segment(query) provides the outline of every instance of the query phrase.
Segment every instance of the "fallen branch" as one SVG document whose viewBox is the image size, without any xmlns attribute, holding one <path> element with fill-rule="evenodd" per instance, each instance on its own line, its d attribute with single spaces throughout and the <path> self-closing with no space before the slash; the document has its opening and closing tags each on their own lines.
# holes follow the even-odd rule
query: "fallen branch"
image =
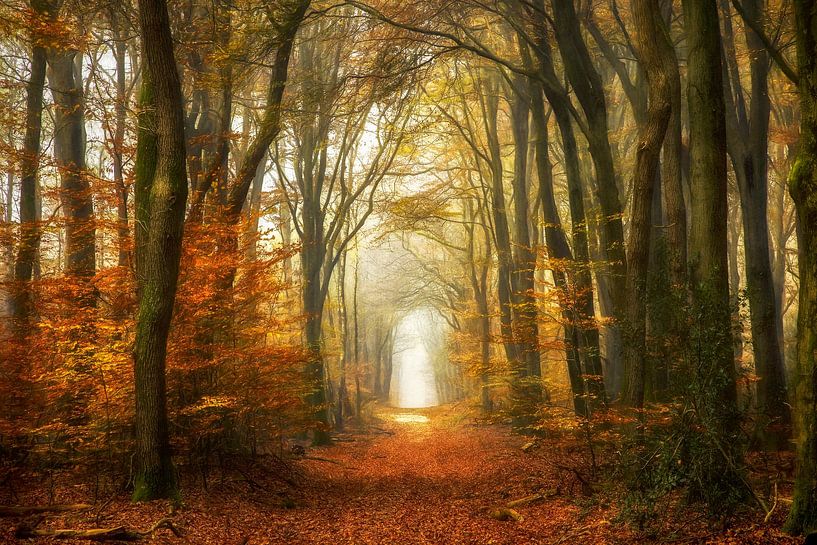
<svg viewBox="0 0 817 545">
<path fill-rule="evenodd" d="M 106 528 L 80 529 L 39 529 L 23 524 L 15 531 L 15 537 L 19 539 L 25 539 L 41 537 L 47 537 L 55 539 L 84 539 L 92 541 L 138 541 L 150 536 L 159 529 L 168 529 L 177 537 L 182 537 L 182 533 L 169 518 L 163 518 L 158 521 L 146 531 L 140 531 L 121 526 Z"/>
<path fill-rule="evenodd" d="M 91 509 L 92 506 L 88 504 L 53 504 L 55 505 L 35 506 L 0 506 L 0 517 L 23 517 L 37 514 L 48 513 L 76 511 Z"/>
<path fill-rule="evenodd" d="M 773 503 L 771 507 L 766 514 L 764 520 L 764 524 L 769 522 L 769 521 L 779 502 L 778 488 L 777 481 L 774 484 L 774 499 Z"/>
<path fill-rule="evenodd" d="M 511 521 L 520 522 L 524 519 L 522 515 L 513 509 L 509 508 L 498 508 L 490 511 L 490 517 L 496 520 L 501 521 Z"/>
<path fill-rule="evenodd" d="M 505 505 L 509 508 L 513 508 L 525 505 L 544 499 L 544 495 L 538 493 L 529 496 L 514 500 Z"/>
</svg>

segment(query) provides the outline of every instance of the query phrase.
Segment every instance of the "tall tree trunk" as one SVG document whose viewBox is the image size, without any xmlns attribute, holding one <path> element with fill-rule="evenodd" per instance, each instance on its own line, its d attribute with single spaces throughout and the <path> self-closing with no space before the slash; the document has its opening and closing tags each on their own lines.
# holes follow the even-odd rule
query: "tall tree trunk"
<svg viewBox="0 0 817 545">
<path fill-rule="evenodd" d="M 571 229 L 575 266 L 569 275 L 573 284 L 567 295 L 570 300 L 564 303 L 572 306 L 576 313 L 575 321 L 578 329 L 575 333 L 579 343 L 579 354 L 584 363 L 583 374 L 592 403 L 606 404 L 607 398 L 599 342 L 599 332 L 595 316 L 594 291 L 592 281 L 586 217 L 579 155 L 574 131 L 569 99 L 563 86 L 543 86 L 545 95 L 553 111 L 560 133 L 564 158 L 564 165 L 571 219 Z M 544 80 L 558 82 L 549 43 L 544 28 L 538 27 L 536 37 L 539 68 Z M 540 108 L 536 95 L 532 92 L 532 103 L 534 110 L 534 126 L 540 125 L 536 133 L 542 135 L 537 160 L 546 162 L 542 166 L 543 172 L 549 168 L 546 151 L 540 147 L 546 144 L 547 128 L 544 124 L 544 103 Z M 544 213 L 552 220 L 555 213 L 555 197 L 541 194 L 543 189 L 550 189 L 547 184 L 543 187 L 540 171 L 540 197 Z M 554 250 L 560 255 L 568 256 L 569 252 L 559 249 L 560 243 L 554 240 Z M 581 360 L 577 360 L 578 370 L 573 372 L 582 375 Z M 579 384 L 573 384 L 574 394 L 579 391 Z M 546 224 L 557 225 L 546 217 Z"/>
<path fill-rule="evenodd" d="M 43 39 L 37 32 L 32 32 L 31 41 L 31 59 L 30 78 L 26 86 L 26 126 L 21 157 L 20 174 L 21 172 L 19 205 L 20 239 L 14 265 L 14 277 L 15 283 L 12 295 L 12 313 L 15 335 L 22 341 L 30 331 L 30 321 L 34 311 L 30 283 L 34 276 L 35 266 L 39 253 L 40 233 L 37 210 L 38 174 L 40 157 L 44 84 L 46 75 L 47 55 L 45 47 L 39 42 Z M 44 13 L 38 12 L 38 17 L 45 17 Z"/>
<path fill-rule="evenodd" d="M 799 291 L 796 361 L 796 381 L 794 397 L 795 431 L 795 442 L 797 446 L 797 464 L 793 503 L 785 527 L 793 533 L 817 531 L 817 2 L 813 0 L 794 0 L 794 10 L 799 80 L 798 85 L 801 113 L 801 124 L 799 150 L 789 178 L 789 189 L 796 208 L 798 225 Z"/>
<path fill-rule="evenodd" d="M 347 369 L 349 357 L 349 325 L 346 292 L 346 278 L 347 255 L 345 251 L 341 255 L 339 263 L 338 278 L 338 307 L 340 327 L 340 358 L 338 382 L 338 390 L 335 411 L 335 427 L 339 430 L 343 430 L 344 426 L 345 406 L 348 398 L 347 383 Z"/>
<path fill-rule="evenodd" d="M 67 276 L 77 278 L 84 287 L 79 303 L 84 306 L 94 305 L 95 299 L 89 280 L 95 273 L 95 249 L 96 235 L 92 194 L 86 171 L 85 153 L 86 149 L 86 137 L 84 123 L 84 104 L 83 89 L 80 71 L 82 55 L 79 51 L 67 48 L 63 43 L 48 50 L 48 79 L 55 105 L 54 150 L 61 181 L 60 190 L 60 200 L 65 220 L 65 271 Z"/>
<path fill-rule="evenodd" d="M 648 105 L 646 119 L 640 126 L 632 193 L 631 217 L 629 226 L 626 306 L 626 320 L 622 327 L 624 331 L 624 379 L 621 398 L 622 402 L 631 407 L 642 408 L 644 403 L 646 338 L 646 290 L 652 228 L 653 195 L 658 171 L 660 154 L 671 115 L 671 89 L 665 59 L 673 55 L 672 44 L 655 0 L 632 0 L 633 19 L 635 23 L 634 44 L 639 60 L 645 70 L 648 86 Z"/>
<path fill-rule="evenodd" d="M 600 229 L 602 250 L 607 263 L 607 280 L 610 284 L 613 317 L 621 323 L 624 316 L 627 266 L 625 251 L 621 204 L 614 162 L 608 134 L 607 112 L 603 86 L 583 39 L 573 0 L 553 0 L 553 6 L 556 38 L 561 52 L 566 74 L 578 98 L 587 119 L 587 138 L 596 178 L 596 191 L 601 210 Z M 606 354 L 615 377 L 620 376 L 621 354 Z M 614 393 L 618 392 L 617 380 L 614 386 Z"/>
<path fill-rule="evenodd" d="M 688 105 L 690 130 L 691 230 L 689 242 L 690 274 L 695 321 L 694 344 L 691 348 L 693 393 L 698 399 L 696 414 L 702 423 L 717 440 L 726 457 L 724 466 L 735 462 L 730 458 L 737 454 L 737 420 L 735 368 L 732 354 L 727 256 L 727 199 L 726 136 L 721 61 L 721 42 L 716 0 L 683 0 L 688 56 Z M 737 477 L 732 470 L 712 466 L 701 484 L 708 487 L 706 480 L 732 483 Z"/>
<path fill-rule="evenodd" d="M 768 90 L 769 56 L 760 37 L 746 25 L 745 37 L 750 56 L 751 84 L 751 96 L 747 115 L 734 47 L 732 28 L 727 3 L 724 18 L 726 53 L 725 57 L 730 68 L 732 91 L 726 93 L 728 101 L 727 116 L 727 143 L 739 189 L 743 222 L 747 294 L 751 319 L 752 348 L 756 373 L 760 379 L 756 386 L 758 411 L 762 416 L 758 431 L 771 447 L 786 444 L 791 417 L 787 401 L 785 373 L 777 327 L 780 310 L 776 300 L 771 266 L 768 221 L 768 135 L 771 106 Z M 765 2 L 761 0 L 744 0 L 742 4 L 746 16 L 759 25 Z"/>
<path fill-rule="evenodd" d="M 532 83 L 530 89 L 534 144 L 536 149 L 536 166 L 539 179 L 539 197 L 543 215 L 545 242 L 555 286 L 561 293 L 560 304 L 563 321 L 563 334 L 565 346 L 565 355 L 574 408 L 577 415 L 585 417 L 589 416 L 579 348 L 579 320 L 575 311 L 578 302 L 569 301 L 570 287 L 567 279 L 573 257 L 559 215 L 553 188 L 552 169 L 549 158 L 547 129 L 541 87 Z"/>
<path fill-rule="evenodd" d="M 494 84 L 489 84 L 485 101 L 486 127 L 491 168 L 491 209 L 494 226 L 494 236 L 498 262 L 497 279 L 497 289 L 500 308 L 500 330 L 507 360 L 514 373 L 520 365 L 519 349 L 514 338 L 513 327 L 512 298 L 514 290 L 513 283 L 513 264 L 509 226 L 505 201 L 502 160 L 497 129 L 498 101 L 498 93 Z"/>
<path fill-rule="evenodd" d="M 360 340 L 358 304 L 359 258 L 359 249 L 356 248 L 353 284 L 353 337 L 352 341 L 353 345 L 353 359 L 355 382 L 355 414 L 358 419 L 361 417 L 362 403 L 360 381 L 360 369 L 361 365 L 360 354 Z"/>
<path fill-rule="evenodd" d="M 514 214 L 513 267 L 513 279 L 514 292 L 512 296 L 514 312 L 516 316 L 515 335 L 520 351 L 519 356 L 523 373 L 521 377 L 520 390 L 528 404 L 537 402 L 545 392 L 540 381 L 536 377 L 541 376 L 537 317 L 537 303 L 535 295 L 534 277 L 536 266 L 536 254 L 531 242 L 529 226 L 529 209 L 527 156 L 529 145 L 529 117 L 530 107 L 527 92 L 527 80 L 521 76 L 512 79 L 511 122 L 514 145 L 514 168 L 512 181 Z"/>
<path fill-rule="evenodd" d="M 127 106 L 126 75 L 126 55 L 127 45 L 123 36 L 118 11 L 114 6 L 110 11 L 111 26 L 114 42 L 114 53 L 116 68 L 116 95 L 114 135 L 112 149 L 114 183 L 117 195 L 117 220 L 118 266 L 127 267 L 130 263 L 130 232 L 128 226 L 128 189 L 124 181 L 123 152 Z"/>
<path fill-rule="evenodd" d="M 170 450 L 166 403 L 166 383 L 165 370 L 167 345 L 178 279 L 188 182 L 186 168 L 185 131 L 181 84 L 175 60 L 166 0 L 141 0 L 139 4 L 139 24 L 144 63 L 142 104 L 151 110 L 144 114 L 147 125 L 141 124 L 137 146 L 136 182 L 137 216 L 139 223 L 136 248 L 139 301 L 134 349 L 134 372 L 136 387 L 136 456 L 137 466 L 134 483 L 133 501 L 178 497 L 178 489 Z"/>
<path fill-rule="evenodd" d="M 486 413 L 490 413 L 494 409 L 490 391 L 491 371 L 490 350 L 491 340 L 491 332 L 490 311 L 488 299 L 488 277 L 490 265 L 491 247 L 490 233 L 485 221 L 481 199 L 477 197 L 478 214 L 474 209 L 474 200 L 466 200 L 465 218 L 467 239 L 466 248 L 469 272 L 469 278 L 474 296 L 476 311 L 475 321 L 480 351 L 480 362 L 479 371 L 481 408 Z M 477 244 L 475 230 L 479 223 L 484 239 L 485 255 L 477 258 Z"/>
<path fill-rule="evenodd" d="M 682 101 L 681 82 L 676 51 L 674 46 L 663 52 L 662 59 L 670 90 L 671 114 L 664 143 L 661 166 L 662 193 L 668 223 L 667 236 L 670 247 L 670 272 L 673 285 L 682 295 L 681 300 L 686 300 L 687 255 L 687 213 L 683 187 L 682 164 L 683 147 L 682 140 Z M 667 1 L 665 5 L 664 27 L 669 34 L 669 26 L 672 16 L 672 3 Z M 680 333 L 680 317 L 674 317 L 678 323 L 674 324 L 675 333 Z"/>
</svg>

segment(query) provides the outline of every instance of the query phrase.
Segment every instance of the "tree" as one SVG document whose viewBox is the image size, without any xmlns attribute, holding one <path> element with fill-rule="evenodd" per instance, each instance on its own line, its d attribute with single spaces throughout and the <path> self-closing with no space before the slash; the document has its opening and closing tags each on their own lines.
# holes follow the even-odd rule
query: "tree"
<svg viewBox="0 0 817 545">
<path fill-rule="evenodd" d="M 178 488 L 170 451 L 166 404 L 165 368 L 168 338 L 178 280 L 185 210 L 188 188 L 181 86 L 174 55 L 166 0 L 141 0 L 139 4 L 139 24 L 145 69 L 142 79 L 140 126 L 138 141 L 136 172 L 136 202 L 137 212 L 136 265 L 139 300 L 136 335 L 134 346 L 134 374 L 136 386 L 136 470 L 133 499 L 139 501 L 160 498 L 178 498 Z"/>
<path fill-rule="evenodd" d="M 689 50 L 687 92 L 690 134 L 691 231 L 689 240 L 690 282 L 692 297 L 693 340 L 690 348 L 691 370 L 691 388 L 689 395 L 695 407 L 695 414 L 715 444 L 710 447 L 723 453 L 728 468 L 704 467 L 703 487 L 712 487 L 714 482 L 729 485 L 738 479 L 734 469 L 737 455 L 737 405 L 736 374 L 732 353 L 727 256 L 727 204 L 726 129 L 722 80 L 721 45 L 716 0 L 683 0 L 686 38 Z"/>
<path fill-rule="evenodd" d="M 771 104 L 768 85 L 769 73 L 769 56 L 760 37 L 746 24 L 744 31 L 746 45 L 750 55 L 751 88 L 748 109 L 741 81 L 728 2 L 722 1 L 724 16 L 724 48 L 729 77 L 725 83 L 727 134 L 727 146 L 737 181 L 742 211 L 747 293 L 751 318 L 752 349 L 755 367 L 759 380 L 757 387 L 757 401 L 758 411 L 762 417 L 757 432 L 772 444 L 786 444 L 791 417 L 787 396 L 783 355 L 778 327 L 780 309 L 775 293 L 771 266 L 768 215 L 768 141 Z M 744 15 L 761 25 L 760 15 L 764 10 L 764 0 L 742 0 Z M 766 430 L 770 422 L 776 431 Z"/>
<path fill-rule="evenodd" d="M 32 280 L 39 247 L 40 231 L 37 221 L 37 179 L 40 160 L 43 100 L 43 91 L 46 74 L 46 49 L 43 43 L 44 37 L 39 32 L 31 31 L 31 60 L 30 77 L 26 87 L 26 126 L 21 160 L 20 203 L 20 223 L 21 234 L 14 266 L 14 280 L 16 284 L 12 297 L 12 312 L 16 332 L 20 338 L 30 331 L 30 319 L 34 310 L 29 282 Z M 44 1 L 36 1 L 31 4 L 38 18 L 49 20 L 53 15 L 50 5 Z"/>
<path fill-rule="evenodd" d="M 585 133 L 594 167 L 598 200 L 601 211 L 599 223 L 603 256 L 608 262 L 609 273 L 603 276 L 607 284 L 611 301 L 611 315 L 619 321 L 624 317 L 624 295 L 626 291 L 627 265 L 622 218 L 622 210 L 614 161 L 608 134 L 607 108 L 601 78 L 591 59 L 588 49 L 582 37 L 578 18 L 573 0 L 555 0 L 553 4 L 555 37 L 558 43 L 567 76 L 581 105 L 587 120 Z M 618 393 L 621 377 L 620 363 L 621 353 L 607 353 L 613 393 Z M 616 328 L 612 328 L 609 334 L 616 336 L 620 334 Z"/>
<path fill-rule="evenodd" d="M 94 221 L 93 197 L 86 169 L 86 147 L 84 91 L 81 71 L 82 65 L 82 54 L 63 39 L 58 39 L 47 51 L 48 67 L 48 80 L 55 106 L 54 123 L 54 152 L 60 178 L 60 200 L 65 222 L 65 274 L 81 284 L 83 289 L 80 299 L 81 306 L 92 306 L 96 301 L 89 279 L 96 273 L 96 232 Z M 56 3 L 58 7 L 62 4 L 61 0 Z"/>
<path fill-rule="evenodd" d="M 658 174 L 660 154 L 672 112 L 670 76 L 666 70 L 668 59 L 674 56 L 670 39 L 656 2 L 649 0 L 634 0 L 632 5 L 635 24 L 635 48 L 646 75 L 648 86 L 648 103 L 646 117 L 640 125 L 632 193 L 631 215 L 627 251 L 628 262 L 626 284 L 626 320 L 624 324 L 624 379 L 621 400 L 630 407 L 642 408 L 644 402 L 646 331 L 646 288 L 652 226 L 653 193 Z"/>
<path fill-rule="evenodd" d="M 797 213 L 800 286 L 797 331 L 796 366 L 794 400 L 795 442 L 797 446 L 797 461 L 793 503 L 785 526 L 791 533 L 807 533 L 817 529 L 817 432 L 817 3 L 813 0 L 794 0 L 794 13 L 801 116 L 800 142 L 796 159 L 789 177 L 789 188 Z"/>
<path fill-rule="evenodd" d="M 388 72 L 391 63 L 414 62 L 413 52 L 405 62 L 395 50 L 386 50 L 374 56 L 373 65 L 355 66 L 350 56 L 351 34 L 366 31 L 350 22 L 334 25 L 329 36 L 318 34 L 327 31 L 327 26 L 317 23 L 310 28 L 310 39 L 301 42 L 297 56 L 300 79 L 298 98 L 301 115 L 293 121 L 293 142 L 292 166 L 295 180 L 290 180 L 283 166 L 283 159 L 278 152 L 275 157 L 278 174 L 286 189 L 285 194 L 295 229 L 301 240 L 302 303 L 305 317 L 304 343 L 309 355 L 305 373 L 309 389 L 308 402 L 317 425 L 313 432 L 313 443 L 324 444 L 330 441 L 328 399 L 326 388 L 326 369 L 322 353 L 322 324 L 325 305 L 333 273 L 345 250 L 373 213 L 378 188 L 397 166 L 395 162 L 407 138 L 413 88 L 403 77 L 404 72 Z M 368 126 L 374 126 L 378 137 L 371 151 L 362 151 L 362 139 Z M 381 83 L 372 86 L 369 77 Z M 364 82 L 359 86 L 353 84 L 358 78 Z"/>
</svg>

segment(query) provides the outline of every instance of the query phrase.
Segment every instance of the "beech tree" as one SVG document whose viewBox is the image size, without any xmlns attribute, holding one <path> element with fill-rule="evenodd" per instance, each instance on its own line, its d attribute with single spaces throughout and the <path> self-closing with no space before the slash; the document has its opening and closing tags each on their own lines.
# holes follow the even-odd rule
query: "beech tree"
<svg viewBox="0 0 817 545">
<path fill-rule="evenodd" d="M 178 280 L 185 209 L 188 191 L 182 94 L 173 48 L 167 5 L 164 0 L 142 0 L 139 4 L 139 24 L 145 71 L 142 77 L 140 125 L 136 164 L 136 204 L 137 210 L 136 265 L 139 300 L 136 335 L 133 349 L 136 387 L 136 470 L 133 499 L 137 501 L 159 498 L 178 498 L 179 492 L 170 450 L 166 403 L 166 365 L 167 343 Z"/>
<path fill-rule="evenodd" d="M 817 529 L 817 497 L 814 492 L 817 486 L 817 436 L 814 423 L 817 394 L 815 387 L 817 331 L 817 236 L 814 229 L 817 224 L 817 111 L 817 11 L 812 0 L 794 0 L 794 17 L 796 29 L 797 63 L 797 75 L 801 114 L 801 131 L 798 152 L 789 179 L 789 188 L 796 207 L 798 222 L 798 248 L 800 283 L 797 330 L 795 404 L 795 439 L 797 447 L 797 466 L 793 503 L 785 526 L 794 533 L 807 533 Z"/>
</svg>

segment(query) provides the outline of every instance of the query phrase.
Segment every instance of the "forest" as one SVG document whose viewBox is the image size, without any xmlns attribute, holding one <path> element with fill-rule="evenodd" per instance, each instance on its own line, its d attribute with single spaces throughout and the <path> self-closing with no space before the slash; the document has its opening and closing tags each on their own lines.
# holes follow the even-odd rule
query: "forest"
<svg viewBox="0 0 817 545">
<path fill-rule="evenodd" d="M 335 544 L 817 544 L 817 0 L 0 0 L 0 543 Z"/>
</svg>

